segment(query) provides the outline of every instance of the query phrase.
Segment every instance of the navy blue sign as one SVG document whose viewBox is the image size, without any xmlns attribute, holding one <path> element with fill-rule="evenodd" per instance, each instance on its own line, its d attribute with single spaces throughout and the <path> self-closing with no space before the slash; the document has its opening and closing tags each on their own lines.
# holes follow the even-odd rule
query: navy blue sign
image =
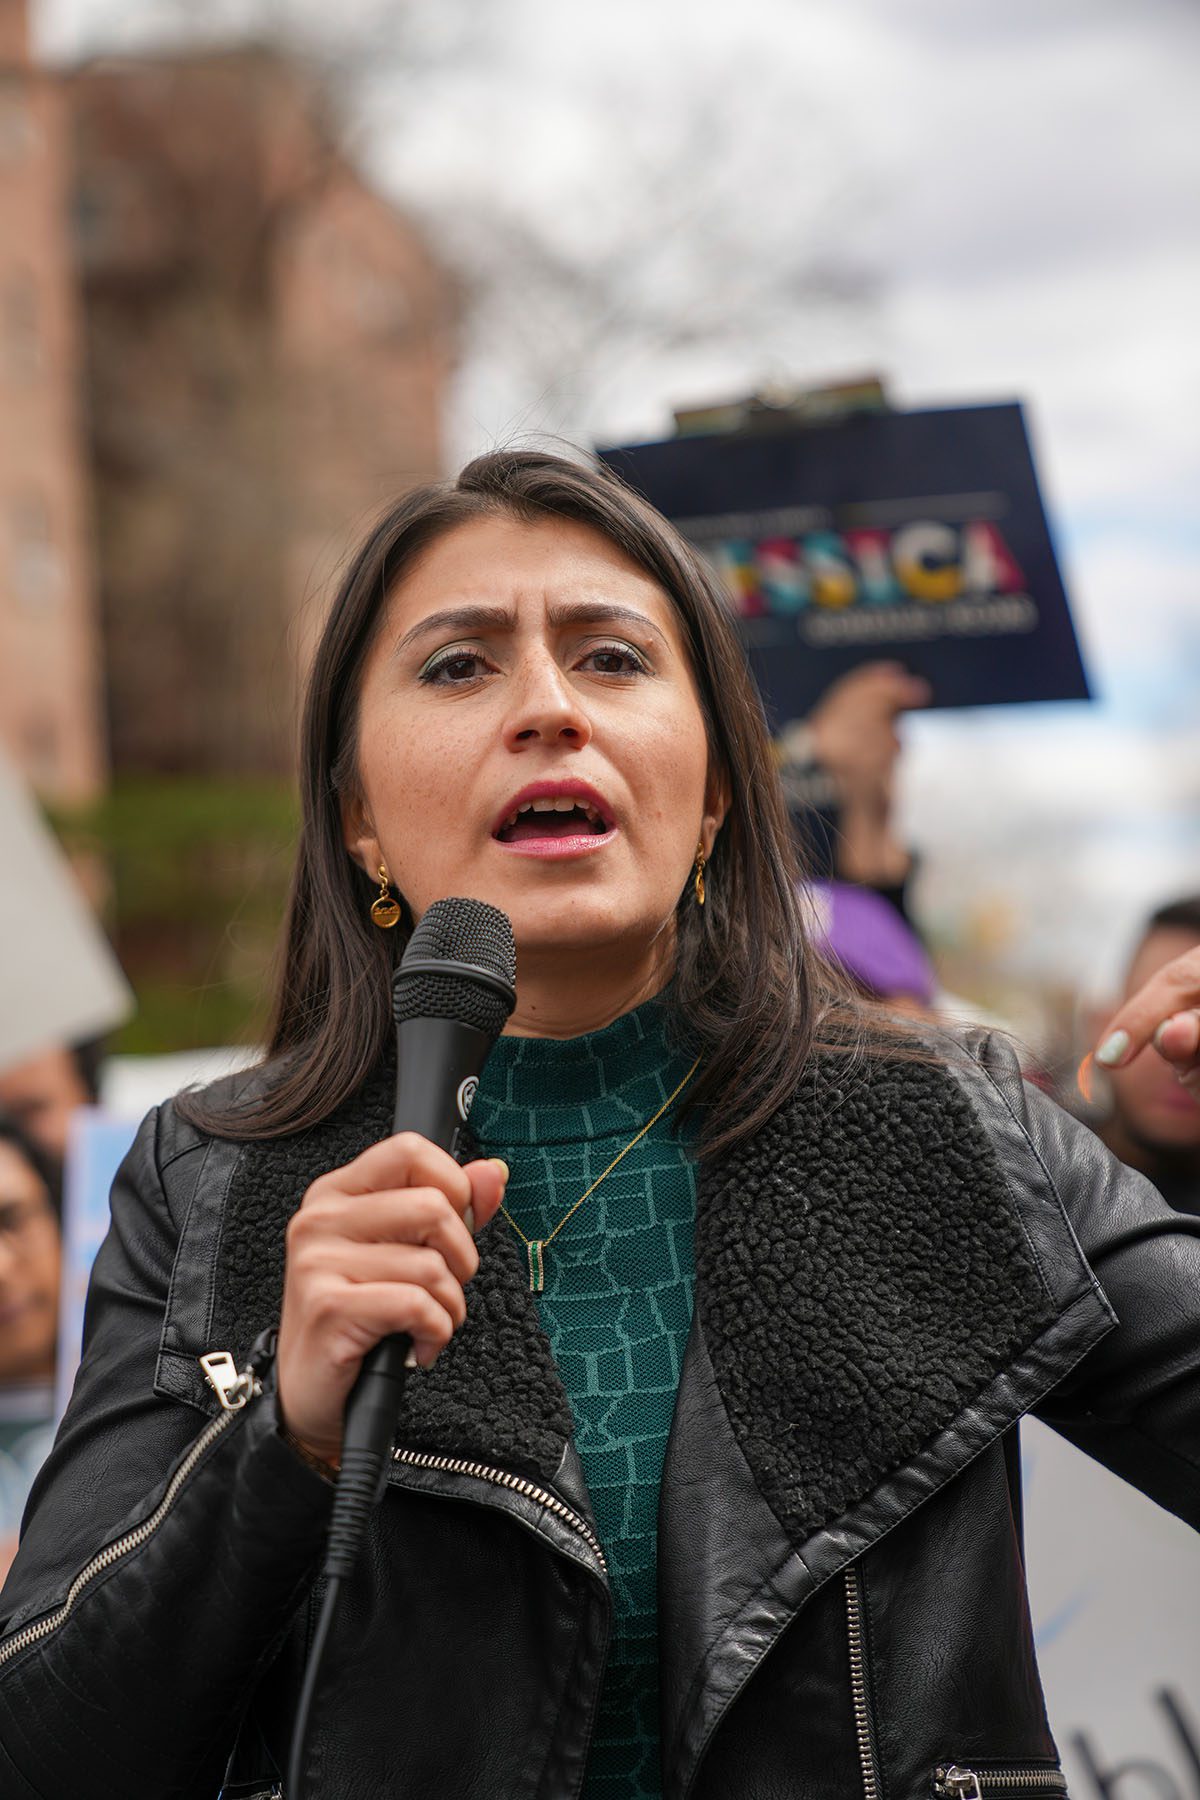
<svg viewBox="0 0 1200 1800">
<path fill-rule="evenodd" d="M 600 452 L 605 460 L 674 522 L 719 571 L 731 595 L 754 670 L 775 723 L 803 716 L 836 677 L 866 660 L 897 660 L 930 682 L 935 707 L 1090 698 L 1018 403 L 981 407 L 867 415 L 824 427 L 691 437 Z"/>
</svg>

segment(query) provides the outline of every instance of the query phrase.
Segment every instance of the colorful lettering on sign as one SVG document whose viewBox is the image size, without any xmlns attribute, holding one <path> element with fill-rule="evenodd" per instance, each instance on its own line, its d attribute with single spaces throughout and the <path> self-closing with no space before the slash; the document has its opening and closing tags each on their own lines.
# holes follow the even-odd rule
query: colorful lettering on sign
<svg viewBox="0 0 1200 1800">
<path fill-rule="evenodd" d="M 724 541 L 711 546 L 709 554 L 734 597 L 737 610 L 742 617 L 790 617 L 811 608 L 839 611 L 852 607 L 889 607 L 917 601 L 936 607 L 962 598 L 1022 593 L 1026 585 L 1023 573 L 996 524 L 984 520 L 954 526 L 936 520 L 916 520 L 892 529 L 825 530 L 800 537 Z"/>
</svg>

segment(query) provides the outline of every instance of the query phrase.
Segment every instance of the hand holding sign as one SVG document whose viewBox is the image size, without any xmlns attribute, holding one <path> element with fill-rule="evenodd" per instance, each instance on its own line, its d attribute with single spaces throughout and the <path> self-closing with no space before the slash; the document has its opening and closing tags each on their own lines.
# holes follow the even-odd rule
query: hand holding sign
<svg viewBox="0 0 1200 1800">
<path fill-rule="evenodd" d="M 931 697 L 930 684 L 895 662 L 879 661 L 862 665 L 832 682 L 808 717 L 815 756 L 837 783 L 843 803 L 853 797 L 888 799 L 900 744 L 896 723 L 903 712 L 928 705 Z"/>
<path fill-rule="evenodd" d="M 912 861 L 906 848 L 894 834 L 892 818 L 896 762 L 902 745 L 897 726 L 903 712 L 930 703 L 930 684 L 895 662 L 875 661 L 852 670 L 832 683 L 809 715 L 807 729 L 812 752 L 833 783 L 839 811 L 834 857 L 837 874 L 845 879 L 870 885 L 893 886 L 903 883 Z"/>
</svg>

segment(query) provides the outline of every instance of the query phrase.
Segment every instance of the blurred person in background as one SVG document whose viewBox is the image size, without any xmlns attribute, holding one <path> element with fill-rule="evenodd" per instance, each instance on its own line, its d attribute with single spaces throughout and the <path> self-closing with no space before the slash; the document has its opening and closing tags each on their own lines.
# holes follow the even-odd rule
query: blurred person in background
<svg viewBox="0 0 1200 1800">
<path fill-rule="evenodd" d="M 0 1070 L 0 1108 L 60 1163 L 65 1159 L 71 1118 L 78 1108 L 97 1103 L 101 1040 L 87 1040 L 76 1044 L 50 1046 Z"/>
<path fill-rule="evenodd" d="M 1105 1143 L 1123 1162 L 1148 1176 L 1173 1208 L 1200 1215 L 1200 1096 L 1180 1079 L 1176 1066 L 1162 1056 L 1151 1041 L 1110 1067 L 1099 1054 L 1096 1058 L 1106 1070 L 1110 1094 L 1109 1114 L 1094 1127 Z M 1200 950 L 1200 893 L 1162 904 L 1145 920 L 1123 982 L 1126 1002 L 1157 981 L 1182 980 L 1185 1015 L 1200 995 L 1190 993 L 1188 972 Z M 1165 1000 L 1178 1001 L 1178 994 L 1168 986 L 1161 989 Z M 1110 1036 L 1123 1025 L 1120 1016 L 1110 1029 Z M 1176 1031 L 1187 1033 L 1186 1015 Z"/>
<path fill-rule="evenodd" d="M 843 882 L 815 882 L 805 888 L 813 913 L 813 940 L 817 948 L 848 975 L 865 997 L 885 1002 L 890 1008 L 920 1016 L 933 1016 L 937 986 L 933 968 L 917 935 L 880 892 Z"/>
<path fill-rule="evenodd" d="M 21 1516 L 32 1482 L 51 1445 L 61 1261 L 59 1166 L 19 1123 L 0 1112 L 0 1581 L 15 1554 Z"/>
</svg>

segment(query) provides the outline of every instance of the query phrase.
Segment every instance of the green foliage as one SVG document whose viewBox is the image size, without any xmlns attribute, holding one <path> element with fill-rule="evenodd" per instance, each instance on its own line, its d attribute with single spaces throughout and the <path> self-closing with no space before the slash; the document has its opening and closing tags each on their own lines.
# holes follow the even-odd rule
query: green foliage
<svg viewBox="0 0 1200 1800">
<path fill-rule="evenodd" d="M 102 912 L 117 954 L 137 994 L 138 1011 L 111 1044 L 116 1052 L 155 1053 L 260 1039 L 265 1025 L 271 961 L 283 918 L 298 821 L 297 801 L 291 784 L 258 778 L 137 777 L 119 780 L 108 795 L 89 809 L 51 816 L 69 854 L 98 872 L 100 888 L 107 890 Z"/>
</svg>

